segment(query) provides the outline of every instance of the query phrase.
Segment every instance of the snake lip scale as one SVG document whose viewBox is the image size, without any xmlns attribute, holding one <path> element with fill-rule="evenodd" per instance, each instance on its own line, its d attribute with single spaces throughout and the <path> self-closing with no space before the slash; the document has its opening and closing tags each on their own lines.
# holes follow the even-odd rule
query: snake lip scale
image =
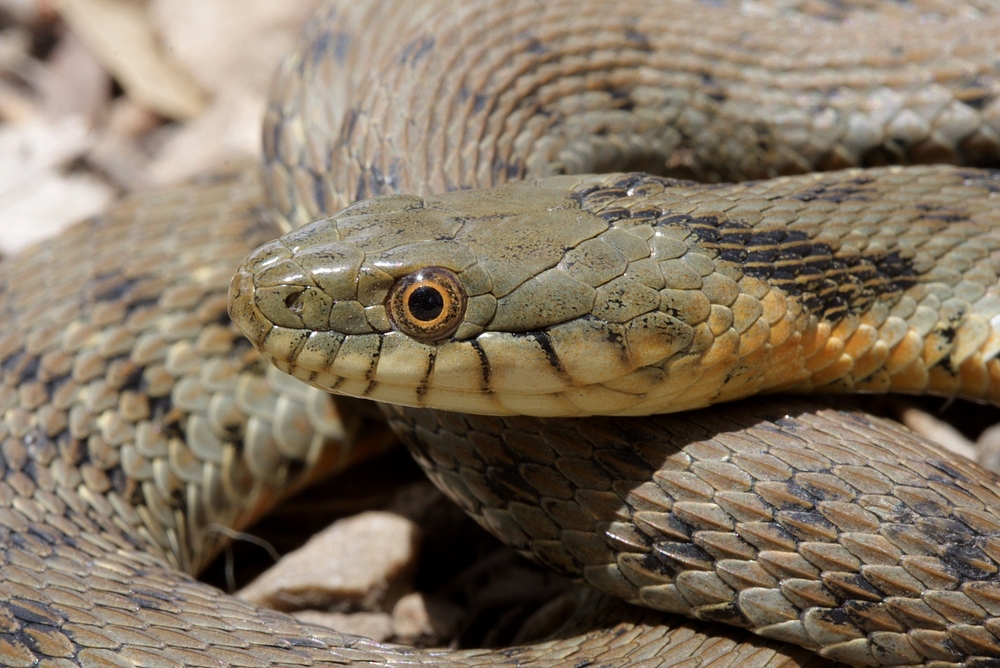
<svg viewBox="0 0 1000 668">
<path fill-rule="evenodd" d="M 620 7 L 590 0 L 334 1 L 321 6 L 279 72 L 264 122 L 265 165 L 135 197 L 0 266 L 0 650 L 3 666 L 725 666 L 996 666 L 1000 660 L 1000 486 L 996 477 L 881 418 L 818 398 L 746 398 L 757 393 L 924 392 L 1000 404 L 1000 178 L 988 168 L 1000 165 L 1000 16 L 996 2 L 721 2 L 636 0 Z M 387 444 L 386 431 L 355 403 L 336 401 L 328 391 L 372 399 L 433 481 L 486 528 L 538 562 L 582 581 L 577 611 L 551 640 L 498 650 L 418 650 L 345 636 L 233 598 L 191 578 L 223 544 L 217 525 L 242 528 L 286 494 Z"/>
</svg>

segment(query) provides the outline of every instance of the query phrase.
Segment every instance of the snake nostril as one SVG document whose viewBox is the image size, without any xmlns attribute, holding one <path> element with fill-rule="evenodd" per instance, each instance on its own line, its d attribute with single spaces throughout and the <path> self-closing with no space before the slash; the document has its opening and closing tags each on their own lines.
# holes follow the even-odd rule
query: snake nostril
<svg viewBox="0 0 1000 668">
<path fill-rule="evenodd" d="M 291 313 L 299 317 L 302 317 L 304 310 L 304 305 L 302 299 L 302 292 L 296 292 L 285 297 L 284 301 L 285 305 Z"/>
</svg>

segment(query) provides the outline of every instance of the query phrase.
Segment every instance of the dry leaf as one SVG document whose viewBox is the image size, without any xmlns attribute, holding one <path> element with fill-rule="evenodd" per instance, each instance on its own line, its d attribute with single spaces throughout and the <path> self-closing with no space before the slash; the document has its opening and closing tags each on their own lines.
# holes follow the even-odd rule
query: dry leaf
<svg viewBox="0 0 1000 668">
<path fill-rule="evenodd" d="M 57 6 L 66 22 L 97 58 L 115 77 L 131 98 L 169 118 L 186 119 L 197 115 L 205 105 L 204 94 L 186 73 L 169 60 L 160 48 L 143 5 L 129 0 L 58 0 Z"/>
</svg>

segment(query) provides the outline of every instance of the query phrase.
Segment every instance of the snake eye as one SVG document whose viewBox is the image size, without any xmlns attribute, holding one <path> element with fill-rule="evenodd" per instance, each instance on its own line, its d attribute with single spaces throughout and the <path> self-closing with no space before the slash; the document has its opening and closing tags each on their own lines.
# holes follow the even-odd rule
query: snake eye
<svg viewBox="0 0 1000 668">
<path fill-rule="evenodd" d="M 446 338 L 455 332 L 464 317 L 466 305 L 466 295 L 460 279 L 450 270 L 438 267 L 430 267 L 413 272 L 397 280 L 387 296 L 386 308 L 392 324 L 400 331 L 418 340 L 430 342 Z"/>
</svg>

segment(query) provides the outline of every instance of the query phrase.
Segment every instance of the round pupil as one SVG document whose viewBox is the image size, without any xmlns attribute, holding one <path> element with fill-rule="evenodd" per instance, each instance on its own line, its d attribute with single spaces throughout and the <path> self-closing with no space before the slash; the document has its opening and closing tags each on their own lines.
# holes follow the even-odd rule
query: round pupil
<svg viewBox="0 0 1000 668">
<path fill-rule="evenodd" d="M 411 314 L 415 319 L 425 322 L 431 321 L 440 316 L 444 308 L 444 300 L 439 290 L 426 286 L 422 286 L 415 289 L 409 296 L 407 301 L 407 305 Z"/>
</svg>

